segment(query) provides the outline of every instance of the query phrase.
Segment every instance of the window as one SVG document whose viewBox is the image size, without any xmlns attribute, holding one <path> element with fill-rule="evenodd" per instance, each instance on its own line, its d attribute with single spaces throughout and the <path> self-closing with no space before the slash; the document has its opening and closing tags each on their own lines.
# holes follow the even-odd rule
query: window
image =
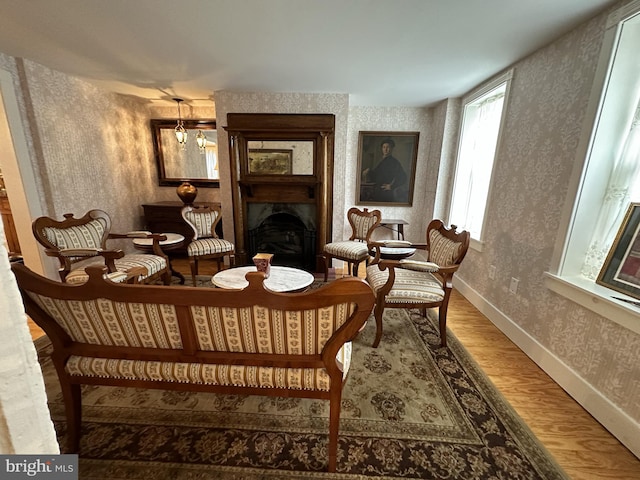
<svg viewBox="0 0 640 480">
<path fill-rule="evenodd" d="M 601 53 L 601 57 L 590 101 L 593 129 L 585 134 L 577 154 L 585 160 L 579 162 L 574 173 L 575 201 L 565 213 L 567 224 L 567 235 L 557 249 L 557 272 L 550 273 L 546 283 L 549 288 L 594 311 L 635 331 L 640 331 L 637 311 L 612 298 L 625 296 L 594 283 L 598 275 L 630 203 L 640 201 L 640 64 L 637 60 L 637 52 L 640 45 L 640 0 L 635 0 L 611 14 Z"/>
<path fill-rule="evenodd" d="M 469 231 L 472 239 L 478 242 L 482 240 L 483 221 L 490 188 L 492 170 L 497 148 L 506 98 L 511 77 L 511 71 L 486 86 L 463 99 L 463 113 L 454 184 L 451 209 L 449 217 L 450 223 Z"/>
</svg>

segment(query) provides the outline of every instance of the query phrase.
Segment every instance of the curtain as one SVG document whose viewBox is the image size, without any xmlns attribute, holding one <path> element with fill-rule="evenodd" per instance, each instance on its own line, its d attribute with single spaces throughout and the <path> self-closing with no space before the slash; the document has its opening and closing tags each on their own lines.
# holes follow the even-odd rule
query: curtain
<svg viewBox="0 0 640 480">
<path fill-rule="evenodd" d="M 640 102 L 636 110 L 619 156 L 615 161 L 603 199 L 602 204 L 582 269 L 581 274 L 587 278 L 594 280 L 596 279 L 618 231 L 630 202 L 640 200 Z"/>
<path fill-rule="evenodd" d="M 494 93 L 477 103 L 468 105 L 465 110 L 465 117 L 456 176 L 452 208 L 451 223 L 470 231 L 472 238 L 480 238 L 494 159 L 501 118 L 505 86 L 500 86 L 498 92 Z"/>
<path fill-rule="evenodd" d="M 207 174 L 206 178 L 211 179 L 219 179 L 219 172 L 217 158 L 217 147 L 215 144 L 210 147 L 208 144 L 205 148 L 205 154 Z"/>
</svg>

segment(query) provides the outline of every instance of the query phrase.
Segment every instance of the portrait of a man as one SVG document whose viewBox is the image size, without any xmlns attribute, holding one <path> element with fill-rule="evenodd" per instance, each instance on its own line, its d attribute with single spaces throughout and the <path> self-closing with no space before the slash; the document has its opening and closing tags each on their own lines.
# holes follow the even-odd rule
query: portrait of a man
<svg viewBox="0 0 640 480">
<path fill-rule="evenodd" d="M 413 187 L 417 150 L 418 132 L 388 132 L 360 132 L 359 159 L 359 169 L 358 204 L 396 204 L 411 205 L 412 201 Z"/>
</svg>

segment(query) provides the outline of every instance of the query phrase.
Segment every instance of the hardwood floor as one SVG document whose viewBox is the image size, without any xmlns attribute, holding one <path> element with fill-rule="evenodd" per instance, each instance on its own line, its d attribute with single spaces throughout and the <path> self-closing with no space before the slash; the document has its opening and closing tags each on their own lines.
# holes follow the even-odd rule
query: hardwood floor
<svg viewBox="0 0 640 480">
<path fill-rule="evenodd" d="M 576 402 L 468 301 L 454 290 L 449 308 L 448 326 L 450 330 L 461 342 L 503 395 L 565 471 L 574 480 L 594 480 L 599 479 L 640 480 L 640 461 Z M 173 259 L 173 267 L 185 275 L 190 274 L 187 259 Z M 215 274 L 215 262 L 201 262 L 200 274 Z M 33 336 L 39 336 L 42 332 L 34 325 Z"/>
</svg>

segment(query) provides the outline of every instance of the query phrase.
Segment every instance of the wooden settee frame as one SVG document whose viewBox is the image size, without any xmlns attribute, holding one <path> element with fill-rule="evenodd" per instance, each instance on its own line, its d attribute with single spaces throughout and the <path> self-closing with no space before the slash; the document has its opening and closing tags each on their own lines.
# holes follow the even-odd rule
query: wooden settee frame
<svg viewBox="0 0 640 480">
<path fill-rule="evenodd" d="M 87 384 L 175 390 L 326 399 L 330 401 L 328 463 L 328 470 L 333 473 L 336 468 L 340 407 L 343 384 L 346 379 L 337 356 L 347 350 L 341 348 L 356 337 L 372 311 L 374 298 L 371 288 L 362 279 L 344 278 L 303 293 L 276 293 L 263 288 L 264 273 L 252 272 L 247 274 L 248 285 L 243 291 L 175 286 L 118 284 L 103 278 L 106 268 L 88 267 L 89 280 L 85 284 L 73 285 L 52 281 L 36 274 L 23 265 L 12 265 L 27 313 L 47 334 L 53 345 L 52 357 L 62 388 L 68 425 L 67 447 L 72 453 L 79 450 L 81 418 L 81 384 Z M 167 364 L 198 364 L 204 369 L 233 366 L 288 369 L 311 369 L 321 378 L 328 376 L 328 388 L 291 388 L 184 382 L 162 379 L 120 378 L 107 374 L 102 376 L 72 373 L 67 368 L 77 358 L 151 362 L 163 362 Z M 319 334 L 306 344 L 316 344 L 303 354 L 281 353 L 261 353 L 243 345 L 230 348 L 202 349 L 203 318 L 214 317 L 215 312 L 244 315 L 244 336 L 258 338 L 260 321 L 292 315 L 293 321 L 281 321 L 282 328 L 290 329 L 298 321 L 305 322 L 305 333 L 318 326 Z M 172 335 L 180 337 L 181 348 L 154 348 L 130 345 L 120 337 L 119 345 L 93 337 L 90 341 L 80 341 L 75 330 L 77 323 L 98 322 L 102 328 L 110 323 L 96 317 L 96 304 L 108 308 L 117 303 L 120 311 L 135 310 L 138 323 L 145 323 L 145 311 L 174 312 L 177 326 Z M 69 309 L 85 312 L 82 322 L 54 318 Z"/>
</svg>

